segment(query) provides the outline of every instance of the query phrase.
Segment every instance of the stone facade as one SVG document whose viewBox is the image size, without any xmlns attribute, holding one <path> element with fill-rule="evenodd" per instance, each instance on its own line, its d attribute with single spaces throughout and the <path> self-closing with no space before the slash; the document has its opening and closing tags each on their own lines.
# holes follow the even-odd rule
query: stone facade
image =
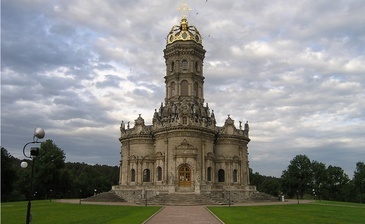
<svg viewBox="0 0 365 224">
<path fill-rule="evenodd" d="M 224 125 L 220 127 L 216 125 L 214 111 L 209 108 L 208 103 L 204 103 L 204 88 L 203 63 L 205 52 L 199 32 L 194 26 L 189 26 L 186 17 L 182 17 L 181 24 L 173 27 L 167 37 L 167 44 L 164 50 L 164 55 L 166 66 L 166 74 L 165 78 L 166 90 L 165 100 L 153 114 L 152 125 L 146 125 L 144 119 L 139 115 L 132 128 L 129 123 L 121 122 L 120 132 L 121 152 L 119 185 L 113 186 L 113 190 L 129 201 L 134 201 L 147 191 L 149 196 L 179 192 L 191 192 L 205 194 L 215 194 L 229 190 L 244 197 L 255 191 L 255 187 L 249 185 L 249 163 L 248 159 L 249 127 L 247 122 L 242 126 L 242 122 L 236 127 L 234 120 L 228 115 Z"/>
</svg>

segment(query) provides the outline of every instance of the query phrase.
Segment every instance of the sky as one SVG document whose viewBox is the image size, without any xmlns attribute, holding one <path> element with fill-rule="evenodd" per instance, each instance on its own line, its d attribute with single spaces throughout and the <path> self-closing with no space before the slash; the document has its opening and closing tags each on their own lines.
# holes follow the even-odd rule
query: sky
<svg viewBox="0 0 365 224">
<path fill-rule="evenodd" d="M 343 168 L 351 179 L 357 162 L 365 160 L 365 3 L 361 0 L 299 0 L 295 1 L 279 0 L 248 0 L 244 1 L 192 0 L 186 2 L 191 9 L 187 15 L 189 25 L 196 26 L 203 38 L 203 45 L 206 52 L 204 63 L 204 99 L 214 111 L 218 126 L 222 126 L 229 113 L 237 128 L 240 121 L 249 121 L 250 127 L 249 159 L 251 169 L 263 175 L 280 177 L 296 154 L 308 155 L 308 159 Z M 118 166 L 120 158 L 119 128 L 122 120 L 134 122 L 140 113 L 147 124 L 151 124 L 154 111 L 165 98 L 165 63 L 162 50 L 166 47 L 166 37 L 171 28 L 180 23 L 181 13 L 176 9 L 184 2 L 167 0 L 89 0 L 2 0 L 1 11 L 1 144 L 12 156 L 23 159 L 22 147 L 32 139 L 34 128 L 41 127 L 46 131 L 45 139 L 50 139 L 66 153 L 66 162 L 78 162 Z"/>
</svg>

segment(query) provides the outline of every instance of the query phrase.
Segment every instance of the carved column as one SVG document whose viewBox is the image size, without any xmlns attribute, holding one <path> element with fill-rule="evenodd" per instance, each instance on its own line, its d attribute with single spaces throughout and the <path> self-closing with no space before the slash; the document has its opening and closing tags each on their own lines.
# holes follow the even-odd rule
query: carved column
<svg viewBox="0 0 365 224">
<path fill-rule="evenodd" d="M 201 157 L 201 183 L 204 179 L 204 184 L 207 180 L 206 179 L 206 168 L 205 153 L 206 149 L 205 151 L 205 140 L 202 140 L 202 147 L 200 155 Z"/>
<path fill-rule="evenodd" d="M 168 150 L 168 137 L 166 132 L 165 141 L 164 139 L 165 145 L 165 171 L 164 169 L 165 173 L 165 181 L 168 185 L 169 183 L 169 178 L 168 180 L 169 176 L 169 170 L 168 165 L 169 167 L 168 159 L 169 161 L 169 155 L 170 157 Z"/>
</svg>

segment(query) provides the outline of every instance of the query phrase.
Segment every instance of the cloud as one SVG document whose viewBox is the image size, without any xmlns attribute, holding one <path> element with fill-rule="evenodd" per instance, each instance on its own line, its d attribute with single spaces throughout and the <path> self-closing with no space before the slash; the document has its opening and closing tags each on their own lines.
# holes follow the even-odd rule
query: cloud
<svg viewBox="0 0 365 224">
<path fill-rule="evenodd" d="M 191 1 L 187 3 L 192 9 L 188 14 L 189 24 L 197 27 L 201 33 L 206 54 L 204 62 L 204 97 L 210 108 L 214 110 L 219 126 L 223 125 L 229 113 L 237 126 L 239 121 L 249 120 L 252 140 L 249 144 L 251 167 L 261 174 L 279 176 L 296 154 L 306 154 L 312 159 L 331 165 L 342 166 L 351 177 L 357 162 L 364 158 L 363 146 L 365 107 L 364 97 L 365 71 L 365 29 L 361 21 L 365 20 L 365 6 L 358 0 L 332 2 L 327 0 L 314 2 L 302 1 L 293 2 L 260 0 L 256 1 Z M 51 138 L 66 153 L 67 161 L 119 165 L 119 127 L 122 120 L 133 122 L 140 113 L 147 123 L 151 123 L 154 110 L 165 100 L 165 62 L 163 56 L 167 35 L 173 25 L 178 24 L 181 16 L 177 9 L 178 3 L 166 0 L 154 1 L 63 1 L 59 2 L 41 1 L 4 0 L 2 4 L 2 66 L 1 70 L 2 122 L 1 128 L 2 144 L 14 156 L 22 158 L 21 149 L 32 137 L 33 129 L 41 125 L 46 131 L 46 138 Z"/>
</svg>

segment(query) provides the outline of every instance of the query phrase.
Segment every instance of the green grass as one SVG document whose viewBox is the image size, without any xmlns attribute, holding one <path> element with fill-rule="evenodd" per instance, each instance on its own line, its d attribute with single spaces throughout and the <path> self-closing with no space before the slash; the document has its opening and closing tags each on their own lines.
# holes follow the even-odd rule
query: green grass
<svg viewBox="0 0 365 224">
<path fill-rule="evenodd" d="M 300 223 L 323 224 L 329 224 L 344 223 L 349 224 L 353 223 L 360 224 L 365 224 L 365 204 L 349 203 L 326 201 L 307 204 L 290 204 L 257 206 L 234 206 L 210 207 L 208 208 L 227 224 L 249 224 L 268 223 L 273 224 L 277 223 L 284 224 L 289 223 L 302 224 Z M 33 223 L 40 224 L 87 224 L 125 224 L 141 223 L 161 208 L 154 206 L 120 206 L 76 204 L 72 204 L 44 201 L 32 201 L 32 207 Z M 1 203 L 1 224 L 14 224 L 25 223 L 25 219 L 27 202 L 16 202 L 12 203 Z"/>
<path fill-rule="evenodd" d="M 88 224 L 125 224 L 141 223 L 160 209 L 160 207 L 154 206 L 120 206 L 71 204 L 45 201 L 32 201 L 31 213 L 34 220 L 30 223 L 43 224 Z M 1 203 L 1 224 L 14 224 L 25 223 L 26 212 L 27 208 L 27 202 L 16 202 L 12 203 Z"/>
<path fill-rule="evenodd" d="M 277 223 L 284 224 L 307 224 L 309 223 L 314 224 L 318 223 L 319 224 L 342 224 L 344 223 L 349 224 L 353 223 L 360 224 L 365 224 L 365 205 L 359 204 L 322 201 L 317 203 L 305 204 L 270 205 L 264 206 L 249 206 L 215 207 L 209 207 L 209 209 L 227 224 L 249 224 L 268 223 L 273 224 Z"/>
<path fill-rule="evenodd" d="M 361 207 L 365 208 L 365 204 L 355 203 L 345 202 L 333 201 L 329 201 L 324 200 L 320 201 L 315 201 L 314 203 L 318 204 L 327 205 L 339 206 L 354 207 Z"/>
</svg>

